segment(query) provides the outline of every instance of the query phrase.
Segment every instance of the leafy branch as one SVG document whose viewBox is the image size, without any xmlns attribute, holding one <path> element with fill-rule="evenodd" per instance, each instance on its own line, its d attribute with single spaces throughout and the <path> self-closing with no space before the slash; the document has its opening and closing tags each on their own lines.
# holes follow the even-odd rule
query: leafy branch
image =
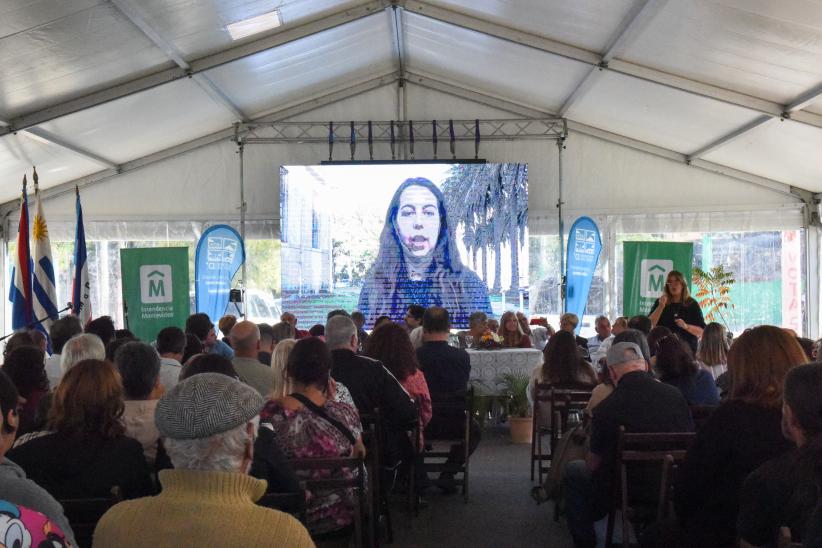
<svg viewBox="0 0 822 548">
<path fill-rule="evenodd" d="M 733 272 L 728 271 L 720 264 L 706 271 L 694 266 L 692 274 L 693 282 L 699 288 L 694 296 L 698 301 L 701 308 L 706 311 L 705 320 L 714 321 L 717 317 L 729 330 L 728 317 L 735 306 L 731 301 L 730 289 L 736 282 Z"/>
</svg>

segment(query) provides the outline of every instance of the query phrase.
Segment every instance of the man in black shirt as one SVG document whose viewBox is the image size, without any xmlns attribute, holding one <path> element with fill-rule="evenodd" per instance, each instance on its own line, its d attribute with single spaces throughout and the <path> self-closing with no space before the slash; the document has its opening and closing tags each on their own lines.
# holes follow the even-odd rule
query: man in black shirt
<svg viewBox="0 0 822 548">
<path fill-rule="evenodd" d="M 406 448 L 399 446 L 406 431 L 411 430 L 418 419 L 418 411 L 413 401 L 397 380 L 379 361 L 355 354 L 358 347 L 357 328 L 349 316 L 337 315 L 328 319 L 325 329 L 326 342 L 332 353 L 332 366 L 331 375 L 333 379 L 345 385 L 348 389 L 360 414 L 373 414 L 375 409 L 379 409 L 386 436 L 386 444 L 383 463 L 391 465 Z"/>
<path fill-rule="evenodd" d="M 638 344 L 622 342 L 612 345 L 607 354 L 607 363 L 610 375 L 616 387 L 613 393 L 594 408 L 591 430 L 590 449 L 585 461 L 571 461 L 565 468 L 563 481 L 567 506 L 568 524 L 577 547 L 596 546 L 596 539 L 593 524 L 606 515 L 610 499 L 611 483 L 615 474 L 615 457 L 620 425 L 628 432 L 686 432 L 692 430 L 692 423 L 687 403 L 678 388 L 658 382 L 647 373 L 647 363 Z"/>
<path fill-rule="evenodd" d="M 442 416 L 436 413 L 437 398 L 446 395 L 464 394 L 468 387 L 471 367 L 468 353 L 464 350 L 452 347 L 448 343 L 451 325 L 448 311 L 441 307 L 429 307 L 424 313 L 422 321 L 425 342 L 417 351 L 417 357 L 429 388 L 435 412 L 425 431 L 425 437 L 431 439 L 439 437 L 459 437 L 464 427 L 464 414 Z M 453 470 L 457 470 L 464 461 L 464 444 L 453 444 L 446 464 L 452 465 Z M 469 456 L 479 444 L 481 431 L 478 423 L 472 419 L 469 440 Z M 453 485 L 454 471 L 447 470 L 441 474 L 439 484 L 447 492 L 455 492 Z"/>
</svg>

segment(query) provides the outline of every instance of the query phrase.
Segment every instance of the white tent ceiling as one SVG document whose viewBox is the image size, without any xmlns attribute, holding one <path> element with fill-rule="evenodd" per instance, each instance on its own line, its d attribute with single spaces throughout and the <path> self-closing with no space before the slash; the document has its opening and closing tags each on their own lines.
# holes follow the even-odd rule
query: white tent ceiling
<svg viewBox="0 0 822 548">
<path fill-rule="evenodd" d="M 765 179 L 813 192 L 822 192 L 822 4 L 808 0 L 574 0 L 428 0 L 424 1 L 244 0 L 5 0 L 0 7 L 0 203 L 16 197 L 20 174 L 36 164 L 46 188 L 102 171 L 116 173 L 174 151 L 230 136 L 231 123 L 271 115 L 284 119 L 318 96 L 342 97 L 407 80 L 438 91 L 475 99 L 506 111 L 564 115 L 577 128 L 704 167 L 735 170 L 741 178 Z M 273 31 L 233 43 L 225 25 L 279 7 L 285 25 Z"/>
</svg>

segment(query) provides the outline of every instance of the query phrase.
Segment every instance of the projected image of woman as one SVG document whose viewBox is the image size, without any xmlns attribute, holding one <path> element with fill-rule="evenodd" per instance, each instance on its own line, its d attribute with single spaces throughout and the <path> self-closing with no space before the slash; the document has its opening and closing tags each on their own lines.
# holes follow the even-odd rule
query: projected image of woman
<svg viewBox="0 0 822 548">
<path fill-rule="evenodd" d="M 465 327 L 472 312 L 480 311 L 490 314 L 491 309 L 486 286 L 482 280 L 461 261 L 453 232 L 449 230 L 442 192 L 429 180 L 424 178 L 411 178 L 403 182 L 396 191 L 389 205 L 380 239 L 380 248 L 374 264 L 364 282 L 360 295 L 358 308 L 366 316 L 366 326 L 371 326 L 376 318 L 384 314 L 399 322 L 410 304 L 416 304 L 426 307 L 437 305 L 448 309 L 454 327 Z"/>
</svg>

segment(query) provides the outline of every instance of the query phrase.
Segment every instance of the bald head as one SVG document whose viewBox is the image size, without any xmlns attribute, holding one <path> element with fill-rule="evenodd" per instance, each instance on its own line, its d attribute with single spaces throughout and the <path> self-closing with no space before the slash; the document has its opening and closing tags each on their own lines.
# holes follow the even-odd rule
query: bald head
<svg viewBox="0 0 822 548">
<path fill-rule="evenodd" d="M 259 329 L 255 323 L 248 321 L 242 321 L 235 324 L 231 331 L 230 336 L 231 343 L 236 357 L 257 358 L 259 350 L 260 336 Z"/>
</svg>

